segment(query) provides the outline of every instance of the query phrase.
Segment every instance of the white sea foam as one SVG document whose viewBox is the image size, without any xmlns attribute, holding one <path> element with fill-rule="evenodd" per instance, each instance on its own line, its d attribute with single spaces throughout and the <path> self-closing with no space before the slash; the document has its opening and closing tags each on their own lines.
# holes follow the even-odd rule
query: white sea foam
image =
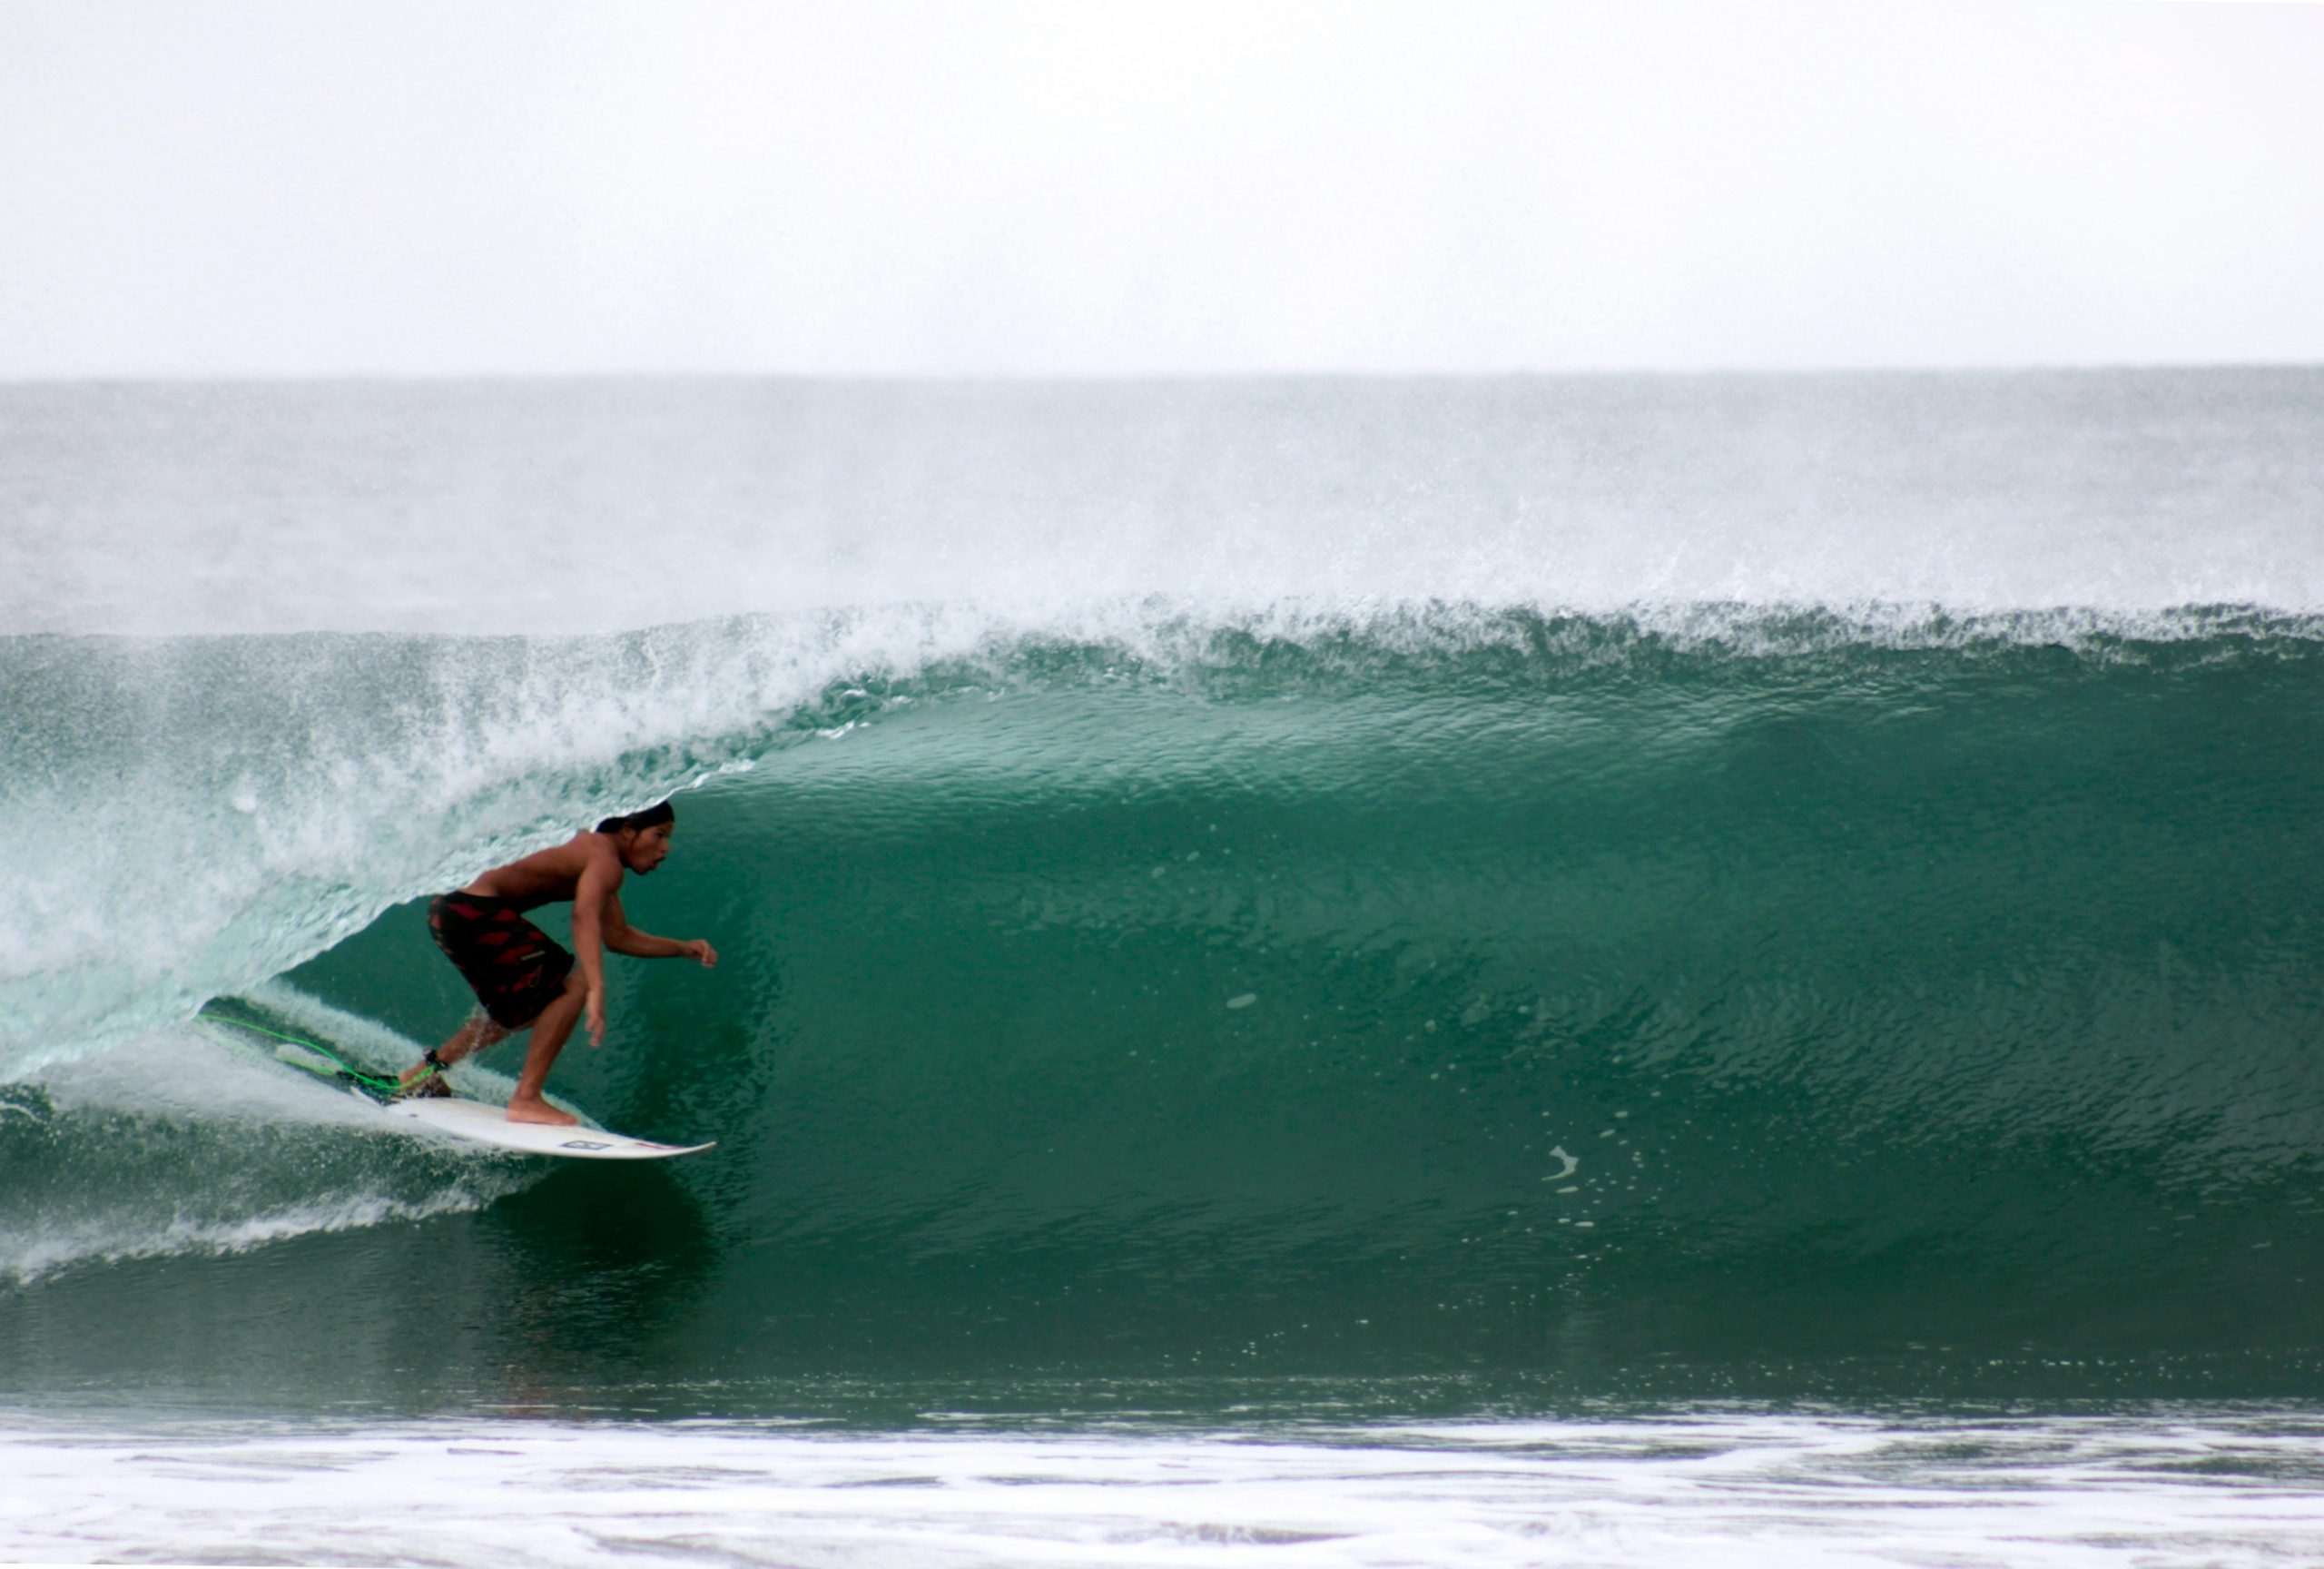
<svg viewBox="0 0 2324 1569">
<path fill-rule="evenodd" d="M 1512 1422 L 1333 1431 L 819 1434 L 789 1427 L 655 1426 L 453 1419 L 361 1428 L 132 1429 L 22 1417 L 0 1425 L 0 1555 L 15 1560 L 467 1565 L 537 1569 L 622 1563 L 735 1565 L 1946 1565 L 1949 1569 L 2273 1564 L 2324 1555 L 2324 1436 L 2309 1419 L 2222 1416 L 1907 1421 L 1747 1414 L 1598 1422 Z"/>
<path fill-rule="evenodd" d="M 141 1214 L 116 1214 L 100 1222 L 52 1224 L 19 1236 L 0 1230 L 0 1281 L 24 1285 L 71 1266 L 154 1258 L 243 1253 L 299 1236 L 354 1229 L 484 1208 L 500 1194 L 458 1185 L 413 1200 L 370 1193 L 284 1205 L 230 1218 L 197 1219 L 180 1214 L 155 1218 L 148 1224 Z"/>
<path fill-rule="evenodd" d="M 537 1179 L 537 1172 L 467 1146 L 451 1147 L 416 1134 L 327 1083 L 273 1065 L 268 1042 L 238 1041 L 226 1027 L 192 1023 L 159 1030 L 107 1051 L 57 1059 L 5 1103 L 8 1114 L 29 1120 L 72 1120 L 86 1146 L 103 1151 L 95 1169 L 75 1165 L 76 1150 L 53 1148 L 36 1168 L 12 1169 L 0 1190 L 0 1283 L 26 1283 L 72 1267 L 138 1258 L 244 1252 L 300 1235 L 354 1229 L 480 1209 Z M 283 1016 L 336 1027 L 376 1066 L 410 1061 L 421 1049 L 376 1024 L 366 1024 L 278 983 L 261 993 Z M 472 1065 L 462 1071 L 483 1092 L 508 1087 L 507 1078 Z"/>
</svg>

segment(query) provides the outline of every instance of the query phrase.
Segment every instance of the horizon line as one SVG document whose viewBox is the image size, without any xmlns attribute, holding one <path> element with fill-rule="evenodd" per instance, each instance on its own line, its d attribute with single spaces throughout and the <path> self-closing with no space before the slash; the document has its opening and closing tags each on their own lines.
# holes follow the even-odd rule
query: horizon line
<svg viewBox="0 0 2324 1569">
<path fill-rule="evenodd" d="M 858 370 L 704 369 L 617 370 L 208 371 L 123 371 L 84 373 L 0 374 L 0 388 L 89 386 L 265 385 L 661 381 L 777 381 L 886 384 L 1132 384 L 1278 381 L 1462 381 L 1642 379 L 1793 379 L 1900 376 L 1989 376 L 2115 373 L 2324 370 L 2324 360 L 2040 360 L 1934 364 L 1603 367 L 1466 369 L 1306 369 L 1092 370 Z"/>
</svg>

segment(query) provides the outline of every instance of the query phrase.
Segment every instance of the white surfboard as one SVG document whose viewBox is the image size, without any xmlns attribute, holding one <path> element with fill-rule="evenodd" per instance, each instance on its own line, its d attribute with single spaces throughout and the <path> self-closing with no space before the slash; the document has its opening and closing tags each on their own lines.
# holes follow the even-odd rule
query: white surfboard
<svg viewBox="0 0 2324 1569">
<path fill-rule="evenodd" d="M 557 1157 L 620 1159 L 664 1159 L 714 1149 L 714 1141 L 691 1146 L 659 1143 L 584 1124 L 559 1126 L 509 1121 L 501 1104 L 454 1096 L 385 1100 L 379 1090 L 387 1080 L 373 1076 L 369 1088 L 326 1048 L 232 1020 L 223 1021 L 271 1036 L 278 1043 L 273 1053 L 278 1060 L 339 1084 L 368 1106 L 420 1125 L 426 1130 L 509 1150 Z"/>
<path fill-rule="evenodd" d="M 715 1142 L 684 1146 L 655 1142 L 584 1125 L 557 1126 L 509 1121 L 503 1107 L 478 1100 L 441 1097 L 402 1100 L 386 1103 L 379 1110 L 460 1139 L 526 1153 L 560 1157 L 609 1159 L 644 1159 L 671 1158 L 712 1149 Z"/>
</svg>

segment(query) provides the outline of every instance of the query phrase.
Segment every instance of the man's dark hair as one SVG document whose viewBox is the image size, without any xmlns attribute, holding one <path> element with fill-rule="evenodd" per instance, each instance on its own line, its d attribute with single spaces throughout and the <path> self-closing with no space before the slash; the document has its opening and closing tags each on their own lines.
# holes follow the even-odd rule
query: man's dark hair
<svg viewBox="0 0 2324 1569">
<path fill-rule="evenodd" d="M 664 800 L 631 814 L 606 818 L 596 824 L 596 832 L 614 834 L 625 829 L 644 830 L 665 823 L 675 823 L 675 812 L 669 801 Z"/>
</svg>

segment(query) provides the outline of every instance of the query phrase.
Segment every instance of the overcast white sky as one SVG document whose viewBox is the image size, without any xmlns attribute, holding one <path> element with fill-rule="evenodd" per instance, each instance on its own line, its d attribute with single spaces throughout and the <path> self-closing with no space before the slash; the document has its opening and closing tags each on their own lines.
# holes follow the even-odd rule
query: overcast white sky
<svg viewBox="0 0 2324 1569">
<path fill-rule="evenodd" d="M 1348 0 L 802 5 L 622 0 L 0 0 L 0 376 L 678 371 L 896 373 L 1522 370 L 2324 360 L 2324 5 L 2194 4 L 1360 4 Z"/>
</svg>

